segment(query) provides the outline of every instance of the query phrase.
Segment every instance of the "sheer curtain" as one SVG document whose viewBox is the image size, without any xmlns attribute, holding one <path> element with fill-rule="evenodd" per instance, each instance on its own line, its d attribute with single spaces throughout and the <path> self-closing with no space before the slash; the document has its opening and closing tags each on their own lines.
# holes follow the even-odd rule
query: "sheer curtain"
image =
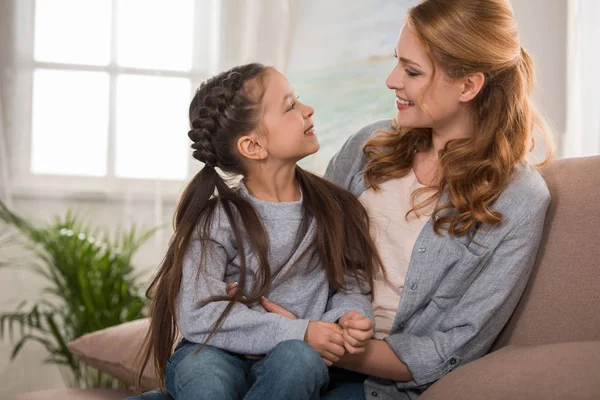
<svg viewBox="0 0 600 400">
<path fill-rule="evenodd" d="M 596 0 L 569 0 L 568 25 L 568 50 L 567 71 L 568 75 L 567 96 L 567 132 L 564 138 L 561 154 L 564 157 L 580 157 L 600 154 L 600 75 L 598 71 L 600 64 L 600 2 Z"/>
<path fill-rule="evenodd" d="M 219 49 L 218 69 L 223 70 L 237 65 L 256 61 L 272 66 L 285 73 L 290 53 L 291 44 L 299 16 L 300 0 L 221 0 L 221 37 Z"/>
<path fill-rule="evenodd" d="M 7 205 L 11 206 L 12 200 L 9 176 L 9 166 L 6 127 L 6 111 L 5 107 L 6 103 L 6 94 L 4 88 L 4 82 L 0 75 L 0 200 L 4 201 Z M 9 14 L 6 6 L 0 9 L 0 37 L 10 37 L 9 27 Z M 7 55 L 5 54 L 6 45 L 0 41 L 0 49 L 2 60 L 0 63 L 0 70 L 6 71 L 6 64 Z"/>
<path fill-rule="evenodd" d="M 2 86 L 0 84 L 0 198 L 8 207 L 12 207 L 12 195 L 10 186 L 9 171 L 9 166 L 7 150 L 7 141 L 5 136 L 4 119 L 4 101 L 3 103 L 4 94 L 2 90 Z"/>
</svg>

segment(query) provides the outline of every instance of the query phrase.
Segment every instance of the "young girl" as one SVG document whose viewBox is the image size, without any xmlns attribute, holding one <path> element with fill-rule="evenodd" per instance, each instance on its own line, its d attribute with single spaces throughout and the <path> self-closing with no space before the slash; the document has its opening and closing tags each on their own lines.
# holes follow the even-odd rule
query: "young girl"
<svg viewBox="0 0 600 400">
<path fill-rule="evenodd" d="M 175 231 L 166 255 L 148 293 L 153 300 L 150 329 L 146 342 L 144 368 L 151 357 L 168 392 L 174 399 L 301 399 L 318 398 L 328 385 L 328 367 L 348 351 L 358 353 L 373 335 L 372 310 L 370 293 L 378 257 L 370 236 L 367 213 L 355 197 L 337 186 L 298 167 L 295 163 L 320 149 L 311 120 L 314 110 L 298 101 L 287 79 L 274 69 L 256 63 L 230 69 L 201 84 L 189 109 L 193 156 L 205 165 L 185 189 L 174 218 Z M 288 318 L 265 310 L 266 298 L 283 306 L 297 318 Z M 244 177 L 236 187 L 230 187 L 214 168 Z M 361 328 L 344 332 L 337 322 L 352 318 Z M 230 297 L 227 293 L 227 283 L 235 283 L 236 289 Z M 172 354 L 178 328 L 183 337 Z"/>
</svg>

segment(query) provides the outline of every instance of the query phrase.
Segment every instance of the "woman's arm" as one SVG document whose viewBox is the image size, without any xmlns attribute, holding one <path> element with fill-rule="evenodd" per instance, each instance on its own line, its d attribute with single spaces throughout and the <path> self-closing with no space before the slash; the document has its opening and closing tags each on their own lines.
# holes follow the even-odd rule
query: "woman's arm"
<svg viewBox="0 0 600 400">
<path fill-rule="evenodd" d="M 546 197 L 536 205 L 528 207 L 529 215 L 514 225 L 491 254 L 480 271 L 455 305 L 446 310 L 438 310 L 444 318 L 437 324 L 437 329 L 425 335 L 406 332 L 399 332 L 391 335 L 385 339 L 398 358 L 408 366 L 413 376 L 412 381 L 398 383 L 399 388 L 425 387 L 460 365 L 484 356 L 513 312 L 527 284 L 535 259 L 543 229 L 546 211 L 550 197 Z"/>
<path fill-rule="evenodd" d="M 410 371 L 406 365 L 399 359 L 391 348 L 385 341 L 372 339 L 367 346 L 365 352 L 357 354 L 345 354 L 336 364 L 338 367 L 376 377 L 398 381 L 409 381 L 413 379 Z"/>
</svg>

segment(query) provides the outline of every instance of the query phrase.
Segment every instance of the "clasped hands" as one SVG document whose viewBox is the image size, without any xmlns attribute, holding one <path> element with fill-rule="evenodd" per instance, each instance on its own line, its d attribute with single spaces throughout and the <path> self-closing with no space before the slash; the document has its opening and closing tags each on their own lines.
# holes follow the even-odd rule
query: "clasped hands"
<svg viewBox="0 0 600 400">
<path fill-rule="evenodd" d="M 321 321 L 310 321 L 305 335 L 304 340 L 316 350 L 320 354 L 327 366 L 331 366 L 347 353 L 352 354 L 356 354 L 364 352 L 367 345 L 374 334 L 374 329 L 373 322 L 367 317 L 362 315 L 354 310 L 350 310 L 343 315 L 336 323 Z M 282 315 L 284 317 L 296 320 L 296 316 L 281 306 L 263 297 L 261 304 L 266 311 Z M 232 296 L 237 292 L 237 283 L 227 283 L 227 295 Z M 261 356 L 246 356 L 250 358 L 258 359 Z"/>
</svg>

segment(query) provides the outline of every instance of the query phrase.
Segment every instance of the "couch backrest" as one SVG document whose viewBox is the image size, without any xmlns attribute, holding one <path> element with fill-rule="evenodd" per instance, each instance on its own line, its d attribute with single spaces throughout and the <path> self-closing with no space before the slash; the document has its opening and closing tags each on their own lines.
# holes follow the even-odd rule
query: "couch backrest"
<svg viewBox="0 0 600 400">
<path fill-rule="evenodd" d="M 529 283 L 513 315 L 495 343 L 492 350 L 511 344 L 542 344 L 586 340 L 600 340 L 600 156 L 556 160 L 541 171 L 551 192 L 551 202 L 546 219 L 545 228 L 537 258 Z"/>
</svg>

